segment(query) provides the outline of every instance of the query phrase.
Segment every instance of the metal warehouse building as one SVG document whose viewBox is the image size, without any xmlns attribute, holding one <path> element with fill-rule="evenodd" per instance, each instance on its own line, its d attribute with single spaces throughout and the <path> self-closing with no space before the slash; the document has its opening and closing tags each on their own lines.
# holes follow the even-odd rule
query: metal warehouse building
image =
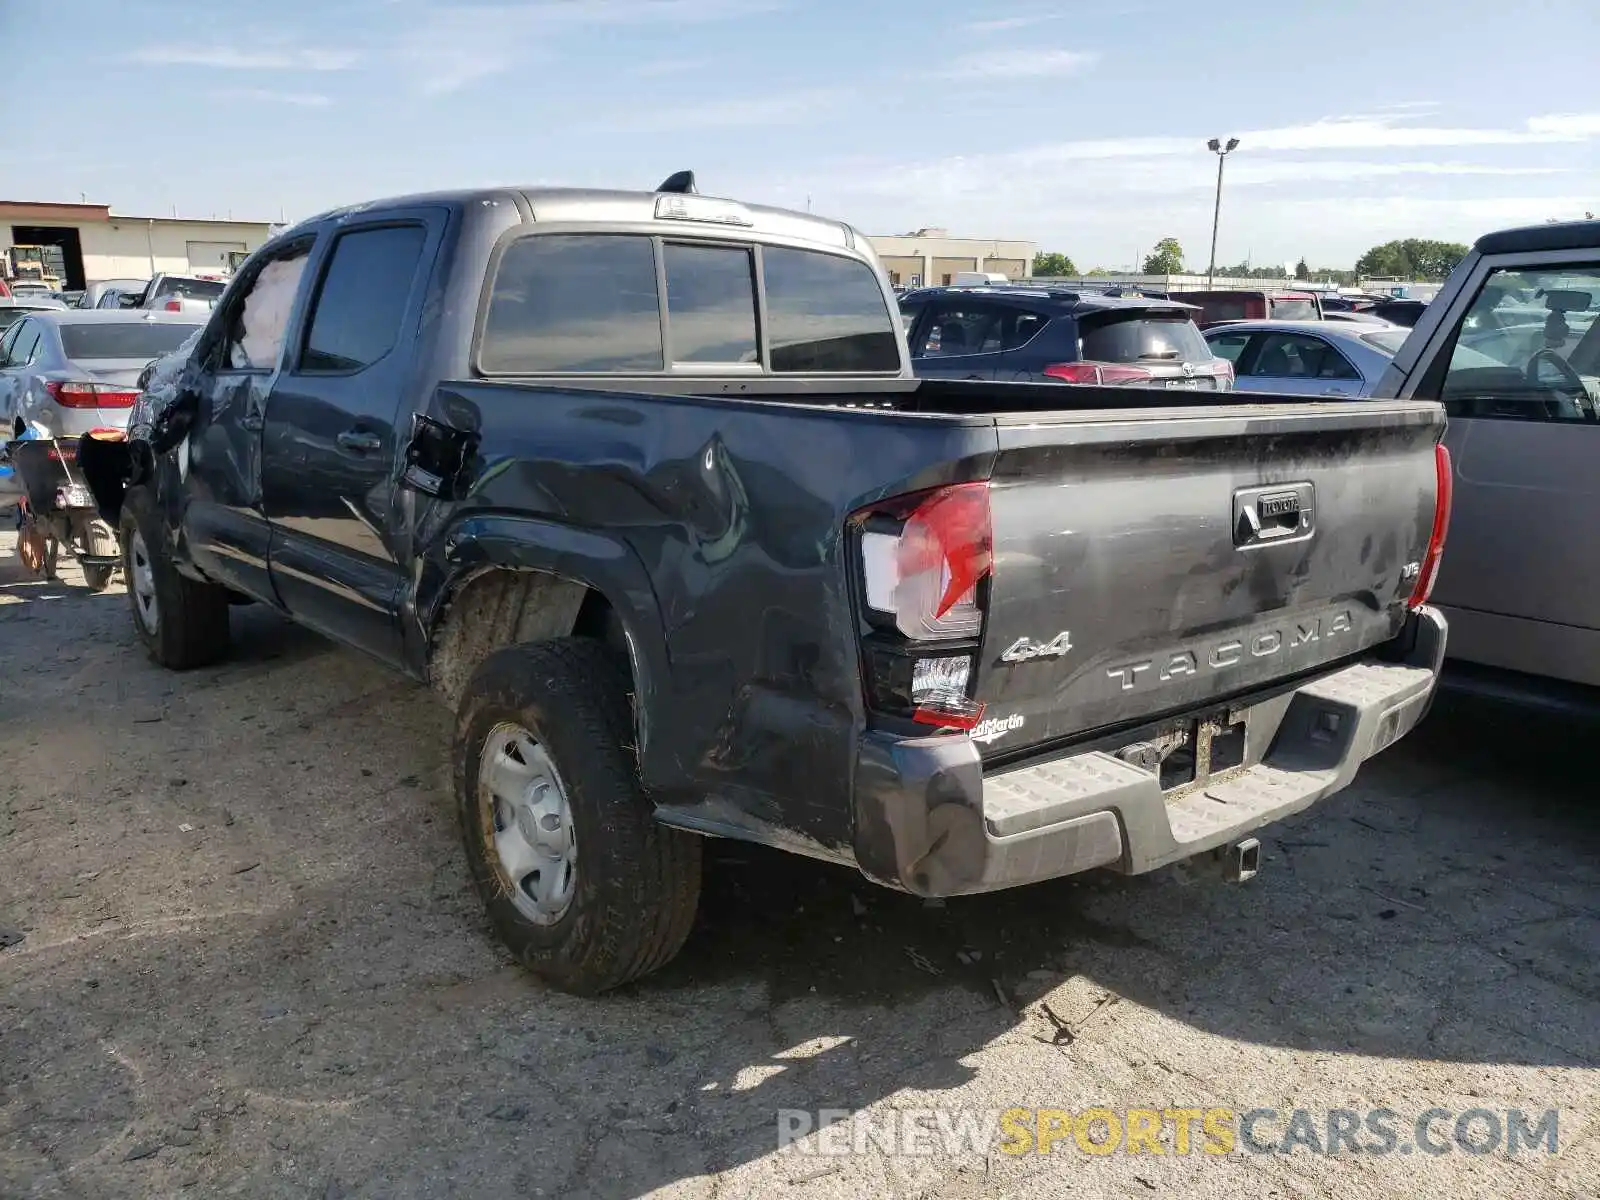
<svg viewBox="0 0 1600 1200">
<path fill-rule="evenodd" d="M 892 285 L 907 287 L 948 284 L 959 271 L 979 271 L 1004 274 L 1008 279 L 1017 280 L 1030 277 L 1036 245 L 1027 241 L 963 238 L 952 238 L 946 229 L 926 228 L 910 234 L 883 236 L 869 235 L 868 239 L 879 256 Z"/>
<path fill-rule="evenodd" d="M 229 271 L 234 257 L 258 248 L 276 226 L 266 222 L 139 217 L 113 214 L 108 206 L 94 204 L 0 201 L 0 251 L 16 245 L 55 248 L 49 256 L 59 264 L 65 289 L 83 289 L 88 283 L 117 278 L 146 278 L 157 272 L 222 273 Z"/>
</svg>

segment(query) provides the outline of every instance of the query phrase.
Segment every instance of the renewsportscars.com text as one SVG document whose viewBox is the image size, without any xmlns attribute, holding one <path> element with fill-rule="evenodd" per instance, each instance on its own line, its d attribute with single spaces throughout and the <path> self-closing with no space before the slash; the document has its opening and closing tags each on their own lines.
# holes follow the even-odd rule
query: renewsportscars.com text
<svg viewBox="0 0 1600 1200">
<path fill-rule="evenodd" d="M 1003 1110 L 901 1109 L 856 1114 L 844 1109 L 777 1110 L 778 1148 L 802 1155 L 827 1156 L 876 1153 L 915 1156 L 1001 1153 L 1016 1156 L 1059 1153 L 1176 1155 L 1211 1154 L 1411 1155 L 1559 1153 L 1559 1110 L 1430 1108 L 1408 1116 L 1390 1108 L 1352 1109 L 1165 1107 L 1091 1107 L 1078 1110 L 1018 1107 Z"/>
</svg>

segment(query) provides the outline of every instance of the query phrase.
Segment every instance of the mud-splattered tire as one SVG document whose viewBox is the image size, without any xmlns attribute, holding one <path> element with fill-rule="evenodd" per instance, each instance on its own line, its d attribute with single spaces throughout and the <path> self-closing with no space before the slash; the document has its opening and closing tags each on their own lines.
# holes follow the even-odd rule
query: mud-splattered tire
<svg viewBox="0 0 1600 1200">
<path fill-rule="evenodd" d="M 153 660 L 168 669 L 183 670 L 214 663 L 226 653 L 230 638 L 228 592 L 222 587 L 195 581 L 179 573 L 172 561 L 166 534 L 147 488 L 134 486 L 124 496 L 119 532 L 123 566 L 135 630 Z"/>
<path fill-rule="evenodd" d="M 467 860 L 472 878 L 498 936 L 529 969 L 563 990 L 585 995 L 603 992 L 661 968 L 679 952 L 693 925 L 701 882 L 701 838 L 657 824 L 638 777 L 625 659 L 597 640 L 570 638 L 511 647 L 493 654 L 474 673 L 459 704 L 454 751 L 454 776 Z M 538 884 L 541 861 L 571 873 Z M 570 829 L 570 839 L 552 848 L 539 839 L 560 836 Z M 562 868 L 561 845 L 572 847 L 572 861 Z M 523 784 L 517 767 L 537 760 Z M 519 829 L 532 830 L 526 844 L 518 846 Z M 509 767 L 500 756 L 511 746 Z"/>
</svg>

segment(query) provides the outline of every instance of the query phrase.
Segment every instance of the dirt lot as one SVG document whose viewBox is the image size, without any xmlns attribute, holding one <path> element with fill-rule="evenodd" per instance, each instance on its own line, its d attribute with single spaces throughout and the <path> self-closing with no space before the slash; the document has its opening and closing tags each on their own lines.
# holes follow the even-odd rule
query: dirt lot
<svg viewBox="0 0 1600 1200">
<path fill-rule="evenodd" d="M 226 665 L 181 677 L 158 671 L 137 648 L 120 589 L 91 597 L 71 569 L 57 586 L 21 582 L 7 535 L 0 543 L 0 946 L 0 1079 L 0 1197 L 897 1196 L 1589 1196 L 1600 1180 L 1600 803 L 1586 759 L 1597 732 L 1445 704 L 1418 734 L 1371 764 L 1355 788 L 1266 838 L 1262 876 L 1240 887 L 1172 872 L 1133 881 L 1104 877 L 935 906 L 875 889 L 847 872 L 732 844 L 715 848 L 699 927 L 683 957 L 657 978 L 595 1003 L 551 993 L 510 965 L 487 936 L 465 877 L 445 775 L 448 716 L 427 693 L 260 610 L 236 611 L 237 654 Z M 1086 1107 L 1133 1107 L 1332 1108 L 1559 1110 L 1559 1153 L 1410 1155 L 1085 1155 L 1068 1139 L 1048 1157 L 976 1152 L 820 1157 L 777 1151 L 777 1109 L 843 1108 L 882 1122 L 898 1108 Z"/>
</svg>

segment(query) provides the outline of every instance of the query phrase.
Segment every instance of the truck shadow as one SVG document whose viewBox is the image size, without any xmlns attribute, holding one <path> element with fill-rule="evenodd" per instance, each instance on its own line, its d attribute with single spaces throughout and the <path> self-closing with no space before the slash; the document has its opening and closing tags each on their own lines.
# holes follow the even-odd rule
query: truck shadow
<svg viewBox="0 0 1600 1200">
<path fill-rule="evenodd" d="M 861 1108 L 903 1092 L 957 1093 L 980 1076 L 968 1057 L 1003 1041 L 1031 1048 L 1066 1085 L 1110 1054 L 1157 1064 L 1178 1085 L 1202 1079 L 1233 1100 L 1226 1062 L 1242 1053 L 1228 1043 L 1384 1060 L 1367 1084 L 1388 1074 L 1397 1090 L 1420 1061 L 1485 1066 L 1593 1069 L 1600 1061 L 1592 1031 L 1600 1026 L 1600 858 L 1600 816 L 1571 754 L 1549 753 L 1575 732 L 1496 710 L 1477 711 L 1444 703 L 1423 737 L 1382 763 L 1358 789 L 1263 839 L 1266 865 L 1258 878 L 1240 887 L 1175 870 L 1135 879 L 1103 874 L 937 904 L 875 888 L 850 872 L 755 848 L 713 842 L 699 926 L 679 960 L 611 1003 L 646 1011 L 754 985 L 769 1036 L 785 1048 L 762 1063 L 748 1060 L 752 1039 L 736 1030 L 699 1062 L 701 1073 L 726 1088 L 754 1072 L 757 1078 L 720 1110 L 741 1133 L 721 1145 L 708 1169 L 727 1169 L 774 1151 L 777 1109 Z M 980 1098 L 917 1101 L 994 1107 L 1038 1101 L 1015 1096 L 985 1067 Z M 1444 781 L 1408 794 L 1409 782 L 1429 773 Z M 640 1178 L 626 1194 L 639 1195 L 667 1180 Z"/>
<path fill-rule="evenodd" d="M 1073 979 L 1219 1036 L 1304 1050 L 1488 1063 L 1591 1065 L 1598 1057 L 1577 1016 L 1600 1017 L 1600 806 L 1575 748 L 1584 731 L 1530 715 L 1446 699 L 1409 742 L 1370 763 L 1357 784 L 1322 807 L 1265 832 L 1262 875 L 1241 886 L 1183 867 L 1132 879 L 1104 872 L 986 895 L 930 902 L 875 887 L 853 872 L 754 847 L 712 841 L 699 925 L 683 956 L 639 991 L 692 989 L 719 980 L 761 978 L 775 1004 L 811 997 L 849 1007 L 904 1004 L 955 987 L 993 1010 L 996 1029 Z"/>
</svg>

